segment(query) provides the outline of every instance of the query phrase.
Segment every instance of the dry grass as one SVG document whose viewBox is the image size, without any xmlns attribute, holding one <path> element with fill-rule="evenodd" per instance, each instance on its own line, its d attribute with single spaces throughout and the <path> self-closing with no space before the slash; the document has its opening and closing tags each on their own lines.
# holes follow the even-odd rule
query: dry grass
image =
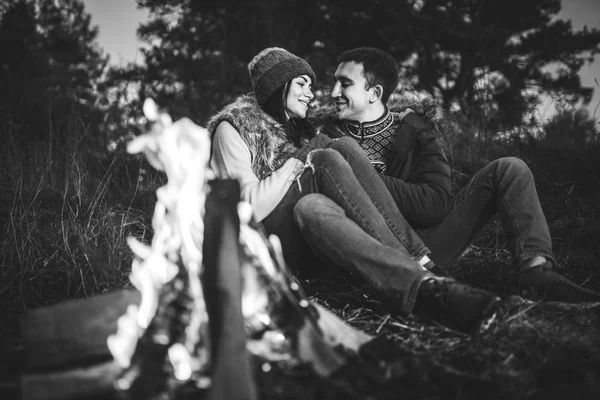
<svg viewBox="0 0 600 400">
<path fill-rule="evenodd" d="M 144 237 L 148 235 L 143 216 L 139 211 L 98 203 L 99 199 L 90 204 L 81 203 L 81 198 L 53 198 L 58 209 L 48 208 L 40 201 L 41 193 L 25 200 L 18 193 L 8 213 L 8 218 L 5 231 L 0 236 L 0 274 L 3 284 L 1 297 L 16 302 L 10 307 L 18 311 L 65 299 L 88 296 L 121 287 L 125 283 L 131 258 L 126 246 L 126 238 L 133 234 Z"/>
<path fill-rule="evenodd" d="M 113 290 L 127 285 L 132 257 L 125 240 L 131 235 L 148 241 L 152 234 L 150 223 L 152 203 L 155 196 L 153 191 L 139 192 L 135 186 L 129 193 L 113 190 L 116 177 L 112 162 L 101 174 L 94 175 L 89 167 L 89 160 L 83 160 L 80 154 L 72 153 L 67 166 L 60 166 L 67 173 L 58 185 L 52 185 L 53 170 L 50 162 L 43 161 L 46 169 L 28 160 L 4 166 L 0 171 L 0 219 L 3 228 L 0 232 L 0 302 L 3 315 L 19 314 L 24 310 L 71 298 L 84 297 Z M 15 151 L 2 160 L 15 160 Z"/>
</svg>

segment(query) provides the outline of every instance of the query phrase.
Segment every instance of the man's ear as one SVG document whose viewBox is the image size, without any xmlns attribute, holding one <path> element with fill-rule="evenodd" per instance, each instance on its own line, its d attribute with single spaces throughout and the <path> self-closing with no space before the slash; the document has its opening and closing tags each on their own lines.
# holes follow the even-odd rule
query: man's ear
<svg viewBox="0 0 600 400">
<path fill-rule="evenodd" d="M 376 85 L 372 87 L 371 86 L 370 92 L 371 90 L 371 94 L 369 99 L 371 103 L 375 103 L 382 100 L 383 93 L 383 89 L 382 85 Z"/>
</svg>

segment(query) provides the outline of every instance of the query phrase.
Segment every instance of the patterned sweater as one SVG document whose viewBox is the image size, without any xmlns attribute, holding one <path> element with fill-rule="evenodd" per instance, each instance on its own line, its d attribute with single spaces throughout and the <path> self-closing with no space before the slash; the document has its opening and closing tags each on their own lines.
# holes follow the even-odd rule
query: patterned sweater
<svg viewBox="0 0 600 400">
<path fill-rule="evenodd" d="M 387 111 L 378 119 L 371 122 L 360 123 L 353 121 L 345 121 L 341 122 L 342 128 L 347 135 L 358 141 L 358 142 L 377 171 L 383 174 L 387 173 L 387 165 L 390 159 L 392 145 L 396 135 L 396 129 L 399 124 L 395 123 L 396 118 L 401 120 L 404 115 L 401 116 L 395 115 Z"/>
</svg>

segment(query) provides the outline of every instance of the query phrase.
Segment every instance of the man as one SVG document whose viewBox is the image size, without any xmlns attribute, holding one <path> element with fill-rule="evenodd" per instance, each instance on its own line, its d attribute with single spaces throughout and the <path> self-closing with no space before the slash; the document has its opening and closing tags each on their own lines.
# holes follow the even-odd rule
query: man
<svg viewBox="0 0 600 400">
<path fill-rule="evenodd" d="M 552 253 L 550 232 L 537 195 L 533 176 L 527 165 L 518 158 L 510 157 L 495 160 L 476 173 L 468 184 L 456 195 L 452 196 L 452 183 L 449 165 L 435 134 L 433 123 L 409 109 L 399 113 L 392 112 L 387 106 L 388 100 L 398 84 L 399 71 L 394 60 L 389 54 L 374 48 L 359 48 L 343 52 L 338 59 L 339 64 L 334 76 L 335 82 L 331 95 L 335 105 L 335 130 L 327 129 L 330 136 L 349 136 L 356 139 L 378 171 L 403 216 L 410 226 L 404 226 L 406 230 L 414 229 L 419 236 L 411 235 L 407 248 L 412 254 L 427 253 L 420 263 L 435 272 L 437 265 L 445 266 L 456 260 L 477 237 L 484 225 L 495 215 L 499 215 L 517 271 L 520 290 L 529 297 L 568 302 L 600 301 L 600 293 L 584 289 L 554 271 L 556 261 Z"/>
</svg>

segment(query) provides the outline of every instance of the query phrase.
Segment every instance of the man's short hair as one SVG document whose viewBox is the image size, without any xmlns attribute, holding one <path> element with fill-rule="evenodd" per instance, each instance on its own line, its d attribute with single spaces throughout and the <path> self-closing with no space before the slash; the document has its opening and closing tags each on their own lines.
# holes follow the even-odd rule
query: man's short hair
<svg viewBox="0 0 600 400">
<path fill-rule="evenodd" d="M 386 104 L 390 96 L 394 91 L 398 85 L 399 77 L 399 69 L 395 61 L 391 55 L 379 49 L 370 47 L 362 47 L 345 51 L 337 59 L 338 64 L 345 62 L 353 62 L 363 65 L 364 75 L 368 85 L 366 89 L 379 85 L 383 86 L 382 102 Z"/>
</svg>

